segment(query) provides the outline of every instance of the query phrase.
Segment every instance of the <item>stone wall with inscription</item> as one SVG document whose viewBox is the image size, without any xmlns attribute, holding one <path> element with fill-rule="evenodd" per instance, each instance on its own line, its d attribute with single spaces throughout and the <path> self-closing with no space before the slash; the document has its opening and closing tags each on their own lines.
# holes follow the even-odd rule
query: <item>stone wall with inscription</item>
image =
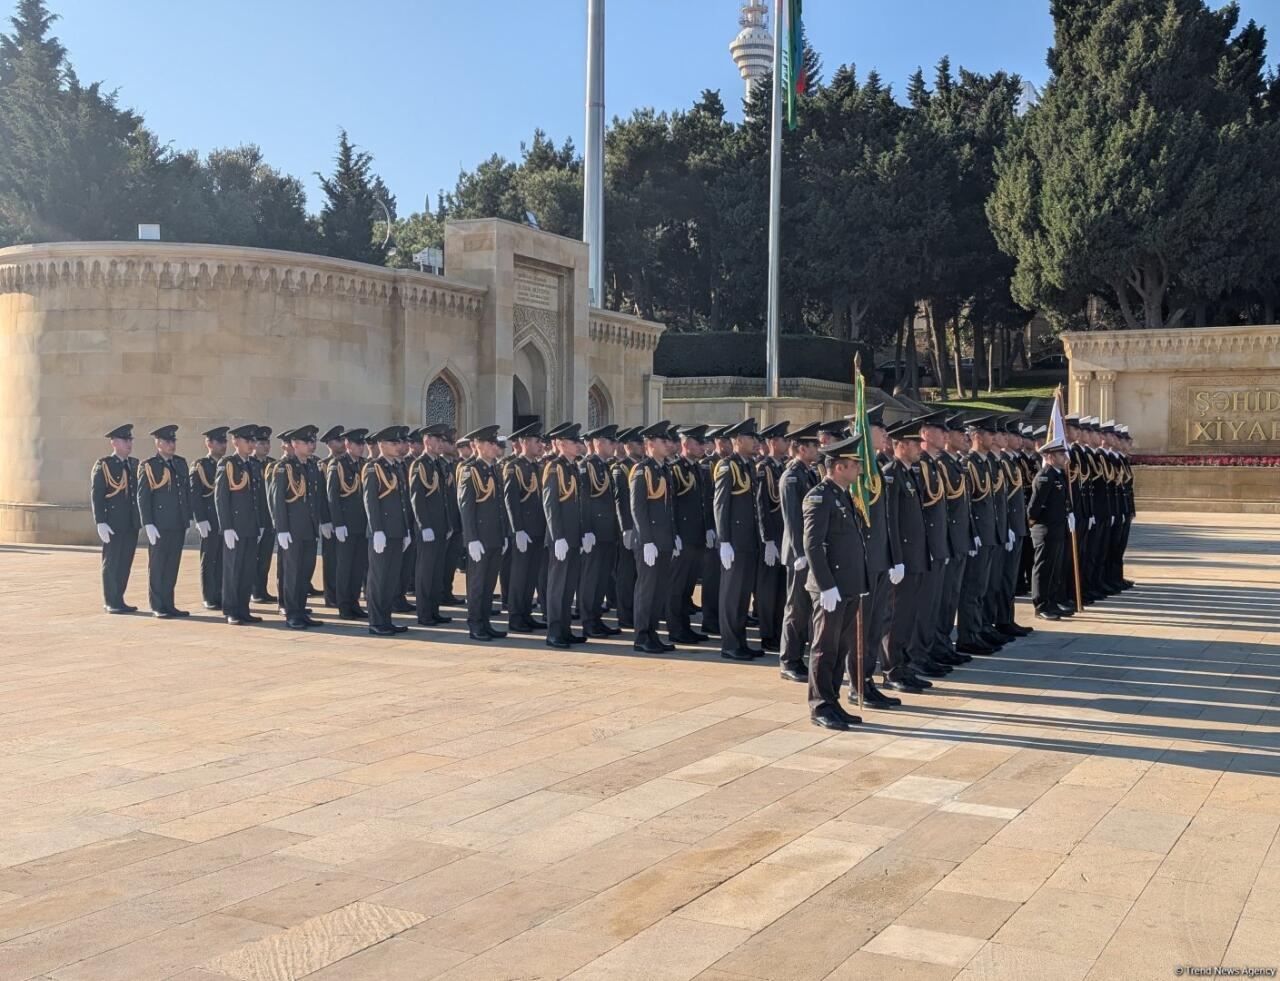
<svg viewBox="0 0 1280 981">
<path fill-rule="evenodd" d="M 1260 326 L 1065 333 L 1062 340 L 1070 363 L 1070 410 L 1125 422 L 1132 430 L 1135 453 L 1159 456 L 1280 456 L 1280 326 Z M 1280 468 L 1247 480 L 1218 481 L 1243 510 L 1256 510 L 1262 498 L 1280 499 Z M 1178 487 L 1163 475 L 1138 480 L 1140 494 L 1145 484 L 1163 505 L 1177 500 Z M 1201 482 L 1187 483 L 1187 501 L 1203 498 Z"/>
</svg>

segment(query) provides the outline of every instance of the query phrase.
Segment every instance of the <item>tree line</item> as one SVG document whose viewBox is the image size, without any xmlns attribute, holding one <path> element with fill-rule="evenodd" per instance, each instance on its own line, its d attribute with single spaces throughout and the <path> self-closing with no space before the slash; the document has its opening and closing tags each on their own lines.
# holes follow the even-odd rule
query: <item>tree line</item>
<svg viewBox="0 0 1280 981">
<path fill-rule="evenodd" d="M 784 145 L 782 295 L 783 329 L 895 346 L 910 378 L 918 343 L 959 377 L 961 351 L 1005 361 L 1033 309 L 1060 327 L 1094 329 L 1272 321 L 1280 294 L 1280 227 L 1267 216 L 1280 186 L 1280 78 L 1267 68 L 1264 30 L 1251 21 L 1241 27 L 1234 3 L 1214 11 L 1202 0 L 1050 0 L 1055 27 L 1048 82 L 1033 103 L 1018 75 L 957 70 L 943 57 L 929 77 L 917 70 L 900 99 L 877 73 L 842 64 L 827 76 L 817 52 L 805 45 L 806 90 Z M 309 251 L 404 267 L 424 246 L 442 246 L 445 220 L 497 216 L 578 238 L 582 219 L 582 163 L 571 140 L 558 145 L 537 129 L 514 161 L 497 154 L 460 173 L 453 189 L 402 217 L 370 157 L 342 132 L 317 215 L 309 214 L 301 182 L 270 167 L 253 144 L 199 154 L 172 150 L 98 84 L 81 84 L 55 37 L 44 0 L 19 0 L 10 33 L 0 36 L 0 244 L 51 239 L 130 238 L 137 220 L 161 221 L 169 238 Z M 770 79 L 765 79 L 745 98 L 742 122 L 733 123 L 718 92 L 705 90 L 687 110 L 642 109 L 612 121 L 605 144 L 606 305 L 666 322 L 678 331 L 764 329 Z"/>
</svg>

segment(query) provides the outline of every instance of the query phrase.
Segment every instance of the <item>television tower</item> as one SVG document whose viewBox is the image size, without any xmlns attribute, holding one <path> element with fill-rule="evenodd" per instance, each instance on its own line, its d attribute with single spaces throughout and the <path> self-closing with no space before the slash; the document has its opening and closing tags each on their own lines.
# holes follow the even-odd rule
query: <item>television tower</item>
<svg viewBox="0 0 1280 981">
<path fill-rule="evenodd" d="M 744 80 L 744 98 L 750 98 L 752 86 L 771 69 L 773 58 L 773 38 L 766 23 L 768 9 L 765 0 L 748 0 L 742 4 L 739 19 L 740 31 L 729 46 L 730 53 Z"/>
</svg>

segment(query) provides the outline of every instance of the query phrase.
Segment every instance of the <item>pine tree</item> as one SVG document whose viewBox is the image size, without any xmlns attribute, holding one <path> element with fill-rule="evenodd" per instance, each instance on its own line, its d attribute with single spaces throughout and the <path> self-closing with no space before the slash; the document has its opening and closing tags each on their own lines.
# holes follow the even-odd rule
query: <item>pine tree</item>
<svg viewBox="0 0 1280 981">
<path fill-rule="evenodd" d="M 331 176 L 316 174 L 326 198 L 319 220 L 323 251 L 328 255 L 370 263 L 382 263 L 385 258 L 381 237 L 374 241 L 374 225 L 385 221 L 377 188 L 384 187 L 380 179 L 371 174 L 372 156 L 353 145 L 345 129 L 340 132 L 334 170 Z M 390 209 L 392 203 L 384 201 Z"/>
</svg>

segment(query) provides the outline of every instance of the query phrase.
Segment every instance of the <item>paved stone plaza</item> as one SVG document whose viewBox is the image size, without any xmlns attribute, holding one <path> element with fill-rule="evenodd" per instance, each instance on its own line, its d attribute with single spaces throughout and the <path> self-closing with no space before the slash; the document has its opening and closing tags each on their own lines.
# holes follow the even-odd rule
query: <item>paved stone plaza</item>
<svg viewBox="0 0 1280 981">
<path fill-rule="evenodd" d="M 424 979 L 428 978 L 989 979 L 1173 978 L 1175 966 L 1280 967 L 1280 516 L 1150 514 L 1136 528 L 1128 573 L 1141 587 L 1089 610 L 965 668 L 895 712 L 868 713 L 860 732 L 834 735 L 810 726 L 801 686 L 779 680 L 775 663 L 724 663 L 712 650 L 646 658 L 622 642 L 554 653 L 534 639 L 496 647 L 471 644 L 457 625 L 386 642 L 345 624 L 297 635 L 279 623 L 233 630 L 199 608 L 196 554 L 186 552 L 178 601 L 194 612 L 187 622 L 101 615 L 95 551 L 27 546 L 0 546 L 0 979 Z M 129 599 L 145 606 L 145 552 L 140 552 Z"/>
</svg>

